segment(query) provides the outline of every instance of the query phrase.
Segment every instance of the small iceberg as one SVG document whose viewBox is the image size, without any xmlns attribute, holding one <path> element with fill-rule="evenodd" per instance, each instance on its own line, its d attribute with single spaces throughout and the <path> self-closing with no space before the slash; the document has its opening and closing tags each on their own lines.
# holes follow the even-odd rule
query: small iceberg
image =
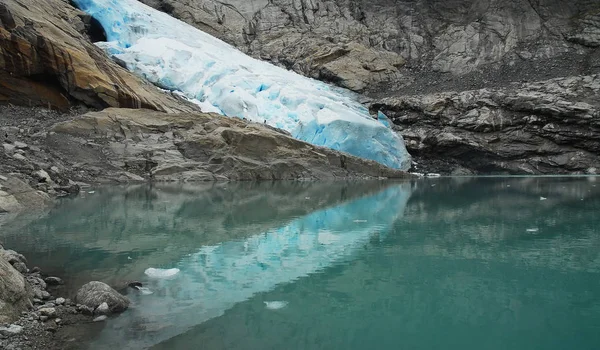
<svg viewBox="0 0 600 350">
<path fill-rule="evenodd" d="M 288 302 L 286 301 L 265 301 L 264 303 L 267 309 L 274 310 L 282 309 L 283 308 L 287 306 Z"/>
<path fill-rule="evenodd" d="M 525 230 L 527 231 L 525 232 L 528 232 L 533 233 L 538 232 L 538 228 L 529 228 Z"/>
<path fill-rule="evenodd" d="M 548 199 L 545 197 L 540 197 L 541 202 L 542 201 Z"/>
<path fill-rule="evenodd" d="M 153 278 L 170 278 L 176 275 L 180 272 L 180 269 L 176 268 L 167 269 L 153 268 L 149 268 L 145 270 L 145 274 L 150 277 Z"/>
</svg>

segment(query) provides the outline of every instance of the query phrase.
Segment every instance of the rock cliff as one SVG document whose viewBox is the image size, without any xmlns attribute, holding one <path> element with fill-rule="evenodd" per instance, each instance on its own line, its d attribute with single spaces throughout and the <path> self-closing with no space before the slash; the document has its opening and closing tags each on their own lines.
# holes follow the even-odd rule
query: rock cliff
<svg viewBox="0 0 600 350">
<path fill-rule="evenodd" d="M 599 69 L 600 23 L 600 4 L 593 0 L 562 1 L 558 0 L 410 0 L 403 1 L 375 0 L 140 0 L 145 3 L 168 13 L 232 44 L 256 57 L 268 60 L 309 76 L 330 81 L 356 91 L 367 92 L 389 92 L 392 88 L 427 91 L 458 86 L 470 89 L 527 77 L 523 75 L 550 78 L 563 75 L 586 74 Z M 468 77 L 457 84 L 456 75 Z"/>
<path fill-rule="evenodd" d="M 69 5 L 66 0 L 47 0 L 41 1 L 19 0 L 1 0 L 0 5 L 0 102 L 32 106 L 41 106 L 64 110 L 73 105 L 82 104 L 96 108 L 115 107 L 146 108 L 170 112 L 191 111 L 197 108 L 168 94 L 162 92 L 152 85 L 133 75 L 112 61 L 99 49 L 92 44 L 87 34 L 93 33 L 93 21 L 82 12 Z"/>
</svg>

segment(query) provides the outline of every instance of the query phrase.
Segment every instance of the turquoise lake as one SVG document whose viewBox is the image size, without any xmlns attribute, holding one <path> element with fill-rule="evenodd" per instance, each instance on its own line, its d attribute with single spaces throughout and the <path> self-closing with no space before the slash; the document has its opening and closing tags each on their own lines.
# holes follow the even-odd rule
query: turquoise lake
<svg viewBox="0 0 600 350">
<path fill-rule="evenodd" d="M 127 292 L 133 306 L 126 312 L 105 322 L 88 342 L 89 349 L 430 349 L 600 349 L 600 177 L 460 177 L 419 179 L 405 182 L 282 182 L 272 183 L 172 184 L 102 187 L 89 189 L 76 198 L 64 199 L 50 211 L 7 219 L 0 227 L 0 239 L 5 245 L 26 255 L 30 264 L 65 279 L 64 293 L 70 294 L 86 281 L 99 280 L 115 286 L 129 280 L 140 280 L 147 289 Z"/>
</svg>

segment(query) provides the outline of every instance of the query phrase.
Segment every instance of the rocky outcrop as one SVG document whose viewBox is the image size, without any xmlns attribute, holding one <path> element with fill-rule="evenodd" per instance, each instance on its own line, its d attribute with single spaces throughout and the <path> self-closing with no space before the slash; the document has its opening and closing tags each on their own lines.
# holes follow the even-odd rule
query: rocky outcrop
<svg viewBox="0 0 600 350">
<path fill-rule="evenodd" d="M 152 85 L 133 75 L 112 61 L 99 49 L 90 42 L 86 32 L 93 24 L 89 17 L 73 7 L 65 0 L 28 1 L 24 0 L 2 0 L 0 4 L 0 102 L 32 106 L 42 106 L 65 110 L 75 103 L 97 108 L 113 107 L 146 108 L 170 112 L 191 111 L 197 108 L 176 97 L 162 92 Z"/>
<path fill-rule="evenodd" d="M 403 135 L 410 153 L 416 157 L 418 164 L 422 160 L 429 163 L 437 161 L 441 164 L 440 172 L 447 173 L 463 168 L 472 169 L 477 173 L 542 174 L 595 174 L 600 172 L 600 81 L 600 74 L 557 79 L 527 84 L 516 84 L 508 88 L 479 90 L 386 98 L 376 102 L 372 107 L 387 114 L 396 125 L 396 129 Z"/>
<path fill-rule="evenodd" d="M 107 109 L 101 112 L 92 112 L 71 120 L 56 124 L 47 135 L 46 143 L 52 148 L 61 151 L 62 158 L 86 162 L 88 167 L 95 167 L 105 174 L 121 174 L 126 178 L 137 180 L 151 179 L 161 181 L 264 180 L 315 179 L 362 177 L 407 177 L 405 172 L 388 168 L 376 162 L 359 158 L 328 149 L 311 145 L 293 138 L 283 131 L 259 124 L 213 114 L 167 114 L 145 110 L 119 109 Z"/>
<path fill-rule="evenodd" d="M 118 313 L 124 311 L 128 308 L 130 303 L 129 299 L 119 293 L 106 284 L 98 281 L 92 281 L 82 286 L 77 292 L 76 301 L 94 311 L 94 313 L 99 314 Z"/>
<path fill-rule="evenodd" d="M 47 193 L 37 190 L 15 177 L 9 175 L 5 176 L 0 174 L 0 213 L 11 212 L 16 212 L 25 209 L 29 209 L 42 208 L 49 204 L 51 200 Z"/>
<path fill-rule="evenodd" d="M 308 76 L 330 81 L 356 91 L 373 92 L 387 92 L 394 88 L 427 92 L 450 88 L 460 85 L 467 89 L 479 88 L 490 84 L 524 79 L 531 80 L 578 74 L 589 74 L 600 70 L 600 55 L 596 49 L 600 44 L 600 5 L 594 0 L 563 1 L 559 0 L 419 0 L 413 1 L 365 0 L 140 0 L 170 14 L 234 45 L 253 56 L 274 62 Z M 457 82 L 454 75 L 463 75 L 468 78 Z M 499 70 L 493 75 L 489 70 Z"/>
</svg>

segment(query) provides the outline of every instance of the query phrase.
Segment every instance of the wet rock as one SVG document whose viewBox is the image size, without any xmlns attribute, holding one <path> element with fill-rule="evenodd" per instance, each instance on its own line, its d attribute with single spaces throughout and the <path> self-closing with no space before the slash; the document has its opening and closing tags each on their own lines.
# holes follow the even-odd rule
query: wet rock
<svg viewBox="0 0 600 350">
<path fill-rule="evenodd" d="M 65 304 L 66 300 L 64 298 L 60 297 L 55 300 L 56 305 L 61 305 Z"/>
<path fill-rule="evenodd" d="M 94 311 L 94 309 L 90 307 L 83 305 L 78 305 L 77 308 L 78 311 L 85 315 L 93 315 Z"/>
<path fill-rule="evenodd" d="M 42 270 L 38 267 L 37 266 L 33 267 L 30 271 L 30 273 L 34 274 L 35 273 L 40 273 L 41 271 Z"/>
<path fill-rule="evenodd" d="M 93 281 L 84 285 L 78 290 L 76 298 L 77 302 L 95 310 L 102 304 L 105 303 L 108 308 L 108 312 L 113 313 L 121 312 L 127 309 L 130 303 L 129 299 L 119 293 L 106 284 L 98 281 Z"/>
<path fill-rule="evenodd" d="M 60 285 L 64 284 L 63 280 L 57 277 L 46 277 L 44 280 L 44 282 L 48 285 L 54 285 L 52 286 Z"/>
</svg>

